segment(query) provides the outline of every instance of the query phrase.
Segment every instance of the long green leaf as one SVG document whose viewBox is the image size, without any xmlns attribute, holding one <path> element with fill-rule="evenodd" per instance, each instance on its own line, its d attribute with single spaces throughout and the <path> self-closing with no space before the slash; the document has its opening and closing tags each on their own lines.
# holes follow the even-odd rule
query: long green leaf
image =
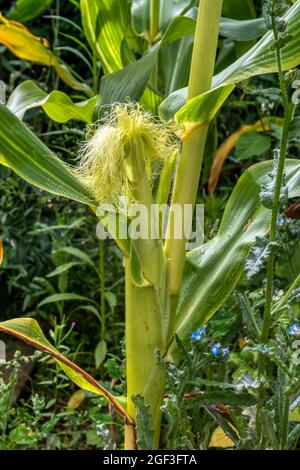
<svg viewBox="0 0 300 470">
<path fill-rule="evenodd" d="M 43 13 L 51 4 L 54 0 L 39 0 L 38 2 L 35 0 L 16 0 L 13 5 L 9 12 L 8 18 L 22 22 L 26 22 L 31 20 L 37 17 Z"/>
<path fill-rule="evenodd" d="M 223 5 L 223 9 L 222 11 L 223 15 L 228 17 L 233 18 L 240 20 L 246 20 L 250 18 L 256 18 L 256 13 L 255 9 L 254 0 L 243 0 L 241 3 L 241 0 L 224 0 Z"/>
<path fill-rule="evenodd" d="M 232 291 L 237 283 L 243 270 L 251 247 L 255 242 L 256 237 L 263 237 L 268 231 L 271 211 L 262 206 L 259 194 L 262 185 L 266 180 L 272 168 L 272 161 L 265 161 L 257 164 L 248 169 L 241 177 L 234 189 L 226 207 L 218 235 L 201 247 L 193 250 L 187 254 L 187 258 L 179 304 L 177 314 L 175 332 L 185 344 L 191 332 L 194 328 L 204 324 L 209 320 L 225 301 Z M 300 160 L 287 160 L 285 169 L 290 199 L 291 198 L 300 196 Z"/>
<path fill-rule="evenodd" d="M 124 103 L 129 99 L 132 101 L 138 101 L 142 96 L 149 79 L 154 66 L 156 62 L 159 48 L 159 44 L 148 51 L 148 53 L 138 60 L 128 65 L 120 71 L 104 76 L 101 81 L 100 94 L 100 107 L 118 102 Z"/>
<path fill-rule="evenodd" d="M 116 396 L 114 396 L 85 371 L 60 353 L 57 349 L 54 348 L 44 335 L 37 321 L 31 318 L 17 318 L 0 323 L 0 331 L 17 337 L 23 341 L 40 350 L 52 356 L 70 379 L 79 387 L 95 394 L 103 396 L 125 419 L 127 423 L 132 424 L 132 420 L 128 415 L 125 409 L 120 404 Z"/>
<path fill-rule="evenodd" d="M 132 25 L 133 29 L 137 35 L 143 35 L 148 38 L 150 26 L 150 0 L 132 0 L 131 9 L 131 15 Z M 182 0 L 170 1 L 166 0 L 160 2 L 160 12 L 159 16 L 160 20 L 160 29 L 164 31 L 169 24 L 172 19 L 182 14 L 184 10 L 188 9 L 193 2 L 193 0 Z"/>
<path fill-rule="evenodd" d="M 70 120 L 78 120 L 88 123 L 92 123 L 94 109 L 98 98 L 97 96 L 85 101 L 74 103 L 68 95 L 60 91 L 55 90 L 48 94 L 45 92 L 31 80 L 28 80 L 21 83 L 12 93 L 7 103 L 8 108 L 21 119 L 22 119 L 27 110 L 41 106 L 47 115 L 53 120 L 60 123 L 64 123 Z"/>
<path fill-rule="evenodd" d="M 83 186 L 72 172 L 69 166 L 62 161 L 41 142 L 6 106 L 0 104 L 0 151 L 9 165 L 17 174 L 30 183 L 42 189 L 54 194 L 69 198 L 88 205 L 95 206 L 96 204 L 92 196 L 87 189 Z"/>
<path fill-rule="evenodd" d="M 80 2 L 82 21 L 85 34 L 90 45 L 100 60 L 105 73 L 110 73 L 115 72 L 121 69 L 123 65 L 121 55 L 122 44 L 124 40 L 127 27 L 128 4 L 127 0 L 81 0 Z"/>
<path fill-rule="evenodd" d="M 220 27 L 220 35 L 226 38 L 236 41 L 249 41 L 261 37 L 266 31 L 265 23 L 263 18 L 260 18 L 252 20 L 245 20 L 241 21 L 228 18 L 221 18 Z M 173 19 L 168 28 L 162 40 L 162 44 L 165 45 L 188 35 L 194 34 L 196 27 L 196 14 L 193 15 L 179 16 Z"/>
<path fill-rule="evenodd" d="M 220 86 L 232 85 L 249 78 L 258 75 L 275 72 L 277 71 L 277 65 L 276 54 L 272 46 L 274 42 L 273 32 L 270 31 L 264 35 L 262 39 L 252 48 L 235 62 L 213 78 L 213 87 L 210 93 L 214 96 L 216 88 Z M 186 122 L 192 122 L 188 120 L 193 116 L 193 122 L 201 122 L 203 114 L 203 110 L 200 115 L 198 120 L 197 114 L 193 112 L 193 108 L 197 106 L 197 99 L 202 100 L 201 95 L 186 104 L 187 96 L 187 88 L 183 88 L 171 94 L 160 106 L 160 115 L 166 120 L 175 119 L 179 118 L 181 123 Z M 291 39 L 282 50 L 282 64 L 284 71 L 297 66 L 300 64 L 300 0 L 298 0 L 288 11 L 283 18 L 288 23 L 288 32 L 292 37 Z M 180 110 L 178 117 L 176 112 Z M 219 106 L 223 105 L 220 101 Z"/>
</svg>

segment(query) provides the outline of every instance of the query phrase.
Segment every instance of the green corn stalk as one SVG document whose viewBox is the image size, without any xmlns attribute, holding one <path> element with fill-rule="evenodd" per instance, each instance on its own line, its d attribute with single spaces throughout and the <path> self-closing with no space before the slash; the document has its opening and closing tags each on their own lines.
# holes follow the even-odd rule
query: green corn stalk
<svg viewBox="0 0 300 470">
<path fill-rule="evenodd" d="M 170 238 L 163 244 L 161 240 L 126 241 L 115 238 L 124 255 L 126 299 L 126 342 L 127 398 L 114 396 L 81 369 L 56 351 L 43 335 L 34 319 L 18 319 L 0 323 L 0 331 L 13 334 L 53 356 L 69 377 L 80 387 L 103 396 L 118 410 L 125 420 L 125 449 L 136 449 L 136 395 L 141 395 L 149 412 L 153 438 L 153 446 L 158 448 L 161 428 L 161 406 L 164 393 L 164 372 L 158 359 L 158 351 L 162 357 L 170 353 L 175 357 L 173 346 L 169 347 L 175 332 L 184 341 L 188 332 L 197 323 L 203 323 L 213 315 L 222 304 L 238 280 L 255 237 L 267 232 L 270 213 L 260 204 L 259 189 L 271 167 L 270 162 L 263 162 L 244 173 L 232 194 L 227 206 L 218 235 L 204 246 L 203 256 L 195 249 L 186 257 L 184 235 L 179 241 L 175 238 L 171 218 L 169 222 Z M 275 68 L 272 52 L 265 60 L 264 47 L 269 47 L 270 39 L 268 35 L 261 41 L 257 61 L 253 51 L 223 72 L 216 82 L 220 87 L 210 91 L 217 45 L 222 0 L 200 0 L 188 92 L 189 101 L 177 115 L 178 121 L 182 118 L 186 128 L 175 181 L 172 204 L 195 204 L 208 124 L 232 89 L 234 83 L 252 74 L 272 72 Z M 0 162 L 6 164 L 27 181 L 47 191 L 87 204 L 96 213 L 97 200 L 94 195 L 73 172 L 48 149 L 4 106 L 0 104 Z M 143 146 L 133 132 L 127 148 L 126 172 L 134 188 L 132 195 L 135 201 L 150 208 L 154 200 L 150 179 L 144 165 Z M 107 37 L 103 37 L 104 46 L 91 36 L 89 40 L 109 73 L 120 69 L 120 58 L 115 49 L 106 48 Z M 67 103 L 72 117 L 80 115 L 80 119 L 88 123 L 95 103 L 91 101 L 77 107 L 65 94 L 55 96 L 56 102 L 62 106 Z M 299 163 L 288 159 L 285 168 L 290 197 L 299 197 Z M 150 4 L 150 27 L 151 43 L 159 37 L 159 0 L 151 0 Z M 284 68 L 297 65 L 299 50 L 294 39 L 291 50 L 284 50 Z M 39 104 L 27 105 L 32 107 L 40 105 L 57 119 L 60 114 L 47 106 L 54 97 L 35 90 Z M 93 9 L 99 7 L 98 3 L 81 1 L 87 11 L 87 30 L 94 20 Z M 292 7 L 294 36 L 299 24 L 298 3 Z M 120 23 L 115 33 L 116 42 L 122 43 Z M 157 83 L 156 74 L 149 79 L 153 87 Z M 32 85 L 26 82 L 23 93 Z M 18 106 L 11 99 L 11 109 Z M 133 77 L 131 63 L 127 69 Z M 148 59 L 156 52 L 148 52 Z M 182 275 L 185 264 L 186 274 Z"/>
<path fill-rule="evenodd" d="M 136 411 L 132 399 L 132 395 L 139 394 L 144 396 L 145 404 L 149 406 L 154 434 L 154 445 L 158 447 L 160 428 L 160 407 L 162 403 L 164 388 L 164 375 L 156 363 L 155 348 L 165 354 L 167 343 L 174 336 L 174 325 L 176 309 L 185 257 L 185 241 L 183 232 L 180 240 L 175 240 L 171 219 L 169 231 L 170 235 L 166 243 L 164 255 L 158 246 L 159 255 L 155 257 L 155 251 L 151 249 L 151 263 L 157 277 L 152 287 L 135 287 L 131 279 L 130 271 L 126 268 L 126 327 L 127 393 L 127 409 L 130 416 L 134 417 Z M 222 7 L 222 0 L 201 0 L 199 7 L 189 85 L 189 99 L 210 89 L 213 74 L 219 30 L 219 25 Z M 195 130 L 184 142 L 176 177 L 172 204 L 190 204 L 194 206 L 196 198 L 203 154 L 208 126 Z M 166 290 L 163 277 L 165 264 L 167 264 Z M 155 14 L 158 2 L 153 1 L 151 11 Z M 167 332 L 163 332 L 164 318 L 167 318 Z M 126 449 L 130 440 L 126 437 L 125 444 Z M 150 376 L 151 386 L 147 388 Z M 149 389 L 149 396 L 145 395 Z M 144 187 L 141 192 L 146 192 Z M 168 341 L 164 344 L 164 338 Z M 158 22 L 153 20 L 154 25 Z"/>
</svg>

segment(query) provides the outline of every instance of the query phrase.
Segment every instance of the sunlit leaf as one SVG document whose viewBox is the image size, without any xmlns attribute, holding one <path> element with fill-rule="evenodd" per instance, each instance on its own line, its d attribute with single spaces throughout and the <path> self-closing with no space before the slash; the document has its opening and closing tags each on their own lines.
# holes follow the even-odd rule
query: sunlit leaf
<svg viewBox="0 0 300 470">
<path fill-rule="evenodd" d="M 213 431 L 209 444 L 209 447 L 222 448 L 230 448 L 235 447 L 235 443 L 228 437 L 220 426 Z"/>
<path fill-rule="evenodd" d="M 57 349 L 54 348 L 44 335 L 37 321 L 31 318 L 17 318 L 0 323 L 0 331 L 14 336 L 36 348 L 52 356 L 57 363 L 71 380 L 79 387 L 85 390 L 104 397 L 125 419 L 127 423 L 132 423 L 132 419 L 128 416 L 126 411 L 120 404 L 116 396 L 114 396 L 85 371 L 60 353 Z"/>
<path fill-rule="evenodd" d="M 85 101 L 74 103 L 68 95 L 60 91 L 55 90 L 48 94 L 45 92 L 31 80 L 28 80 L 21 83 L 12 93 L 7 103 L 8 108 L 21 119 L 22 119 L 26 111 L 33 108 L 41 106 L 48 116 L 53 120 L 60 123 L 64 123 L 70 120 L 79 120 L 87 123 L 91 123 L 93 119 L 93 113 L 98 97 L 96 96 Z"/>
<path fill-rule="evenodd" d="M 258 43 L 235 62 L 220 73 L 214 77 L 212 90 L 210 92 L 213 96 L 217 94 L 218 87 L 222 86 L 234 85 L 239 82 L 254 76 L 269 73 L 276 72 L 278 68 L 277 64 L 276 53 L 272 47 L 274 42 L 273 32 L 269 30 Z M 288 26 L 287 30 L 289 35 L 291 35 L 291 40 L 281 49 L 282 65 L 283 69 L 286 70 L 298 66 L 300 62 L 300 0 L 298 0 L 287 12 L 283 17 Z M 168 120 L 175 118 L 177 120 L 179 115 L 181 118 L 181 123 L 183 122 L 181 108 L 185 105 L 187 98 L 187 87 L 173 92 L 160 106 L 160 113 L 163 119 Z M 187 103 L 184 108 L 186 118 L 188 123 L 191 116 L 196 122 L 203 123 L 203 112 L 201 106 L 197 103 L 203 99 L 200 95 Z M 196 112 L 193 112 L 194 107 L 198 109 L 199 117 Z M 219 108 L 224 103 L 219 100 Z M 226 98 L 224 94 L 224 102 Z M 179 114 L 175 114 L 180 110 Z"/>
<path fill-rule="evenodd" d="M 121 69 L 123 65 L 121 55 L 121 49 L 127 27 L 127 14 L 128 4 L 127 0 L 80 0 L 80 4 L 83 27 L 85 32 L 86 37 L 91 47 L 95 52 L 100 60 L 105 73 L 110 73 L 115 72 Z"/>
<path fill-rule="evenodd" d="M 34 35 L 21 23 L 6 19 L 0 12 L 0 43 L 4 45 L 15 55 L 19 58 L 25 60 L 41 65 L 49 67 L 54 67 L 59 76 L 67 85 L 76 90 L 82 91 L 88 95 L 92 95 L 92 91 L 88 85 L 77 80 L 75 78 L 65 64 L 61 63 L 51 50 L 48 40 Z"/>
<path fill-rule="evenodd" d="M 69 166 L 62 161 L 41 142 L 6 106 L 0 104 L 0 151 L 4 156 L 9 165 L 17 174 L 30 183 L 38 187 L 51 193 L 66 197 L 90 205 L 95 206 L 96 204 L 92 196 L 86 188 L 82 185 Z"/>
</svg>

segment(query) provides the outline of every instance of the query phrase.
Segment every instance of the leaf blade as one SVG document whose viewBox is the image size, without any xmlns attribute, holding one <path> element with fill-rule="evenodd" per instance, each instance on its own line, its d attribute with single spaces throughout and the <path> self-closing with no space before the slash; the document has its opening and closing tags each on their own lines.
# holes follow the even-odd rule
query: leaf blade
<svg viewBox="0 0 300 470">
<path fill-rule="evenodd" d="M 83 389 L 102 396 L 106 398 L 125 419 L 128 423 L 132 424 L 132 420 L 124 409 L 120 404 L 115 396 L 114 396 L 85 371 L 60 353 L 57 349 L 53 347 L 49 341 L 45 337 L 37 321 L 31 318 L 17 318 L 3 322 L 0 322 L 0 331 L 17 337 L 23 341 L 44 352 L 52 356 L 64 371 L 69 378 L 78 386 Z"/>
</svg>

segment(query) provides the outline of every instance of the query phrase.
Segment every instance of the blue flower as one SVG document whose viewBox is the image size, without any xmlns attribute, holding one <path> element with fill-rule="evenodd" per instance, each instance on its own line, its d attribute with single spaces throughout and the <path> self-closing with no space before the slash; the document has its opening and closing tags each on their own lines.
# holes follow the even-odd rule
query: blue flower
<svg viewBox="0 0 300 470">
<path fill-rule="evenodd" d="M 201 340 L 202 337 L 203 336 L 196 331 L 193 331 L 190 336 L 190 340 L 197 341 Z"/>
<path fill-rule="evenodd" d="M 206 326 L 199 328 L 195 331 L 192 332 L 190 336 L 190 339 L 194 341 L 199 341 L 201 340 L 203 335 L 205 334 L 206 330 Z"/>
<path fill-rule="evenodd" d="M 298 324 L 294 324 L 290 327 L 289 332 L 289 334 L 292 335 L 296 336 L 300 336 L 300 326 L 296 325 Z"/>
<path fill-rule="evenodd" d="M 280 226 L 284 225 L 285 221 L 285 220 L 284 216 L 279 216 L 277 222 L 279 226 Z"/>
<path fill-rule="evenodd" d="M 228 355 L 230 351 L 229 347 L 225 347 L 227 348 L 223 348 L 222 351 L 224 357 L 228 356 Z"/>
<path fill-rule="evenodd" d="M 216 357 L 220 355 L 221 351 L 221 347 L 222 347 L 221 343 L 218 343 L 214 345 L 211 348 L 212 354 Z"/>
</svg>

